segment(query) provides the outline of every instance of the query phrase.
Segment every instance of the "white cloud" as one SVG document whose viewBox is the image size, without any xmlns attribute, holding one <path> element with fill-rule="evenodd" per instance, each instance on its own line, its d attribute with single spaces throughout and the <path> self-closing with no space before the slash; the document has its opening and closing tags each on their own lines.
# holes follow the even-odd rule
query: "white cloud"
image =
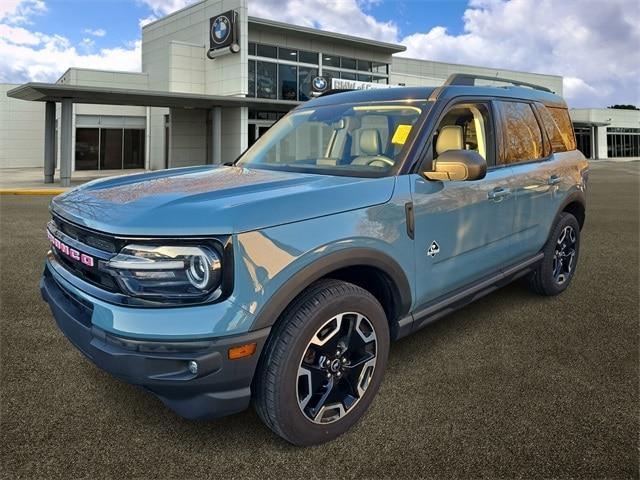
<svg viewBox="0 0 640 480">
<path fill-rule="evenodd" d="M 436 27 L 425 33 L 411 34 L 400 41 L 407 46 L 406 56 L 427 59 L 561 75 L 564 77 L 564 94 L 570 106 L 604 106 L 614 103 L 640 103 L 639 79 L 640 71 L 640 8 L 633 2 L 622 0 L 565 0 L 561 1 L 541 0 L 472 0 L 464 15 L 464 33 L 452 36 L 443 27 Z"/>
<path fill-rule="evenodd" d="M 91 29 L 87 28 L 83 30 L 84 33 L 97 37 L 104 37 L 106 34 L 106 30 L 101 28 L 95 29 Z"/>
<path fill-rule="evenodd" d="M 152 22 L 153 22 L 159 18 L 156 15 L 152 14 L 144 18 L 138 20 L 139 27 L 141 28 Z"/>
<path fill-rule="evenodd" d="M 345 33 L 356 36 L 392 42 L 398 40 L 398 27 L 394 21 L 379 21 L 371 15 L 362 10 L 376 1 L 359 2 L 355 0 L 337 0 L 333 1 L 319 0 L 250 0 L 249 11 L 250 15 L 308 27 L 318 28 L 329 31 Z"/>
<path fill-rule="evenodd" d="M 133 71 L 140 71 L 141 51 L 141 44 L 139 40 L 130 45 L 115 48 L 103 49 L 93 52 L 93 40 L 86 38 L 79 45 L 81 52 L 65 37 L 58 35 L 52 36 L 0 24 L 0 82 L 13 83 L 33 81 L 44 82 L 54 82 L 70 67 L 76 67 Z"/>
<path fill-rule="evenodd" d="M 22 23 L 28 23 L 28 18 L 33 15 L 44 13 L 47 9 L 43 0 L 2 0 L 0 3 L 0 21 L 13 24 Z"/>
<path fill-rule="evenodd" d="M 158 15 L 163 16 L 183 8 L 191 4 L 196 2 L 198 0 L 137 0 L 141 3 L 147 5 L 151 9 L 154 14 Z"/>
</svg>

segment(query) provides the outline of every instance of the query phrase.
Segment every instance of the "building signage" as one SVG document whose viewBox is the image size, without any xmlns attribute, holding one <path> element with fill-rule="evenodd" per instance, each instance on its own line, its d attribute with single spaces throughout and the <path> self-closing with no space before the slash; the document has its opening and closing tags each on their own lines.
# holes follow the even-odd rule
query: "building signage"
<svg viewBox="0 0 640 480">
<path fill-rule="evenodd" d="M 313 92 L 320 93 L 327 91 L 329 87 L 329 83 L 325 77 L 319 76 L 314 78 L 313 79 L 311 83 L 311 84 Z"/>
<path fill-rule="evenodd" d="M 224 49 L 225 53 L 229 52 L 237 53 L 239 49 L 237 18 L 237 12 L 232 10 L 210 18 L 210 48 L 207 54 L 211 59 L 217 57 L 216 52 L 221 53 L 220 51 Z"/>
<path fill-rule="evenodd" d="M 380 83 L 367 82 L 352 80 L 333 78 L 331 82 L 331 89 L 338 90 L 363 90 L 385 88 L 390 88 L 395 85 L 384 84 Z"/>
</svg>

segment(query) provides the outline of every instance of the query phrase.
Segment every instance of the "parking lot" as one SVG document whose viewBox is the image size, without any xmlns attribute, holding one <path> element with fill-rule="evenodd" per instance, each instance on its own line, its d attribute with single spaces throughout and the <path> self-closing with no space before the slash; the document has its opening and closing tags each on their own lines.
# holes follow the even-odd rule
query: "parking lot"
<svg viewBox="0 0 640 480">
<path fill-rule="evenodd" d="M 639 233 L 640 162 L 592 164 L 588 208 L 577 275 L 570 289 L 558 298 L 535 297 L 520 283 L 513 284 L 392 345 L 389 365 L 383 385 L 368 414 L 348 434 L 327 445 L 306 449 L 294 448 L 271 433 L 251 410 L 219 421 L 193 422 L 182 420 L 141 389 L 117 381 L 88 362 L 61 334 L 36 289 L 47 245 L 44 233 L 49 196 L 0 196 L 1 247 L 0 394 L 0 470 L 2 478 L 313 478 L 376 477 L 397 478 L 638 477 Z"/>
</svg>

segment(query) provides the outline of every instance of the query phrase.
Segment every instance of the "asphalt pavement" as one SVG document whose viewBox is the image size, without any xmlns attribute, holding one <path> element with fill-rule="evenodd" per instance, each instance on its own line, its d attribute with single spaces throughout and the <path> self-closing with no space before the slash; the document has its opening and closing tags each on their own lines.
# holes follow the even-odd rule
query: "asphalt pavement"
<svg viewBox="0 0 640 480">
<path fill-rule="evenodd" d="M 46 196 L 0 196 L 0 477 L 5 478 L 343 478 L 550 478 L 638 478 L 639 392 L 639 202 L 640 162 L 619 163 L 601 162 L 592 164 L 587 216 L 577 274 L 569 290 L 557 298 L 543 298 L 530 293 L 522 283 L 513 284 L 392 345 L 389 365 L 383 385 L 368 414 L 348 433 L 330 444 L 306 449 L 293 447 L 272 434 L 251 410 L 214 422 L 192 422 L 179 418 L 142 389 L 119 382 L 88 362 L 60 333 L 37 289 L 47 245 L 44 230 L 48 217 Z"/>
</svg>

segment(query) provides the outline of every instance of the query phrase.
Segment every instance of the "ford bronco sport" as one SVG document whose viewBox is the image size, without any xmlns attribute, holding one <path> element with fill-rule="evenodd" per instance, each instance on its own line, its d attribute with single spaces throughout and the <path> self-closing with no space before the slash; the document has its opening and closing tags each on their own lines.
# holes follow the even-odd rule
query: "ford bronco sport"
<svg viewBox="0 0 640 480">
<path fill-rule="evenodd" d="M 455 75 L 439 88 L 396 88 L 327 94 L 296 107 L 232 164 L 176 169 L 91 182 L 52 199 L 48 236 L 51 244 L 40 289 L 64 335 L 89 359 L 118 378 L 145 387 L 181 416 L 197 419 L 226 415 L 246 409 L 252 402 L 267 426 L 294 445 L 309 445 L 328 441 L 342 434 L 365 413 L 381 384 L 390 343 L 517 278 L 527 276 L 534 293 L 556 296 L 568 287 L 575 273 L 584 221 L 588 163 L 577 148 L 565 101 L 540 87 L 512 82 L 506 86 L 477 86 L 478 77 Z"/>
</svg>

